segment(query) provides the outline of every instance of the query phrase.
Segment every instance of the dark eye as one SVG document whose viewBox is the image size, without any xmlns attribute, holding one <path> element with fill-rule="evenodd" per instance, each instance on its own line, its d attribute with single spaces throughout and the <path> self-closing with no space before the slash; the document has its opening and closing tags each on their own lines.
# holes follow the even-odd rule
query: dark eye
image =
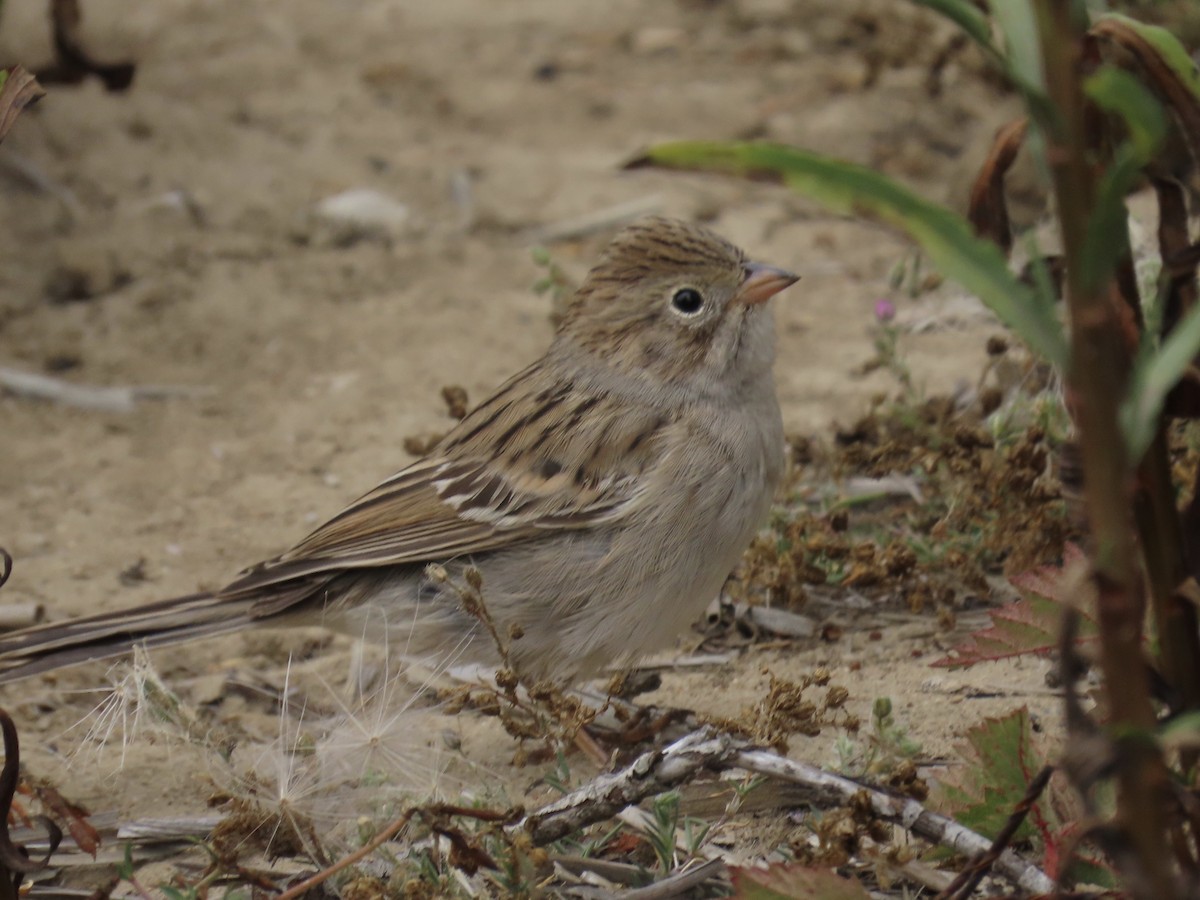
<svg viewBox="0 0 1200 900">
<path fill-rule="evenodd" d="M 704 299 L 697 289 L 685 287 L 677 290 L 672 296 L 671 303 L 674 309 L 683 314 L 689 316 L 697 314 L 702 308 L 704 304 Z"/>
</svg>

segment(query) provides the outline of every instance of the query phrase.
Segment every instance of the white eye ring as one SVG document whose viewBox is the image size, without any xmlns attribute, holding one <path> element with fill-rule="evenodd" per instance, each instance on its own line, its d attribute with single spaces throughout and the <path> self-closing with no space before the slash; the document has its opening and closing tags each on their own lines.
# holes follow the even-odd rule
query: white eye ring
<svg viewBox="0 0 1200 900">
<path fill-rule="evenodd" d="M 670 302 L 673 310 L 682 315 L 688 317 L 695 316 L 703 310 L 705 303 L 704 298 L 699 291 L 691 287 L 683 287 L 678 289 L 672 294 Z"/>
</svg>

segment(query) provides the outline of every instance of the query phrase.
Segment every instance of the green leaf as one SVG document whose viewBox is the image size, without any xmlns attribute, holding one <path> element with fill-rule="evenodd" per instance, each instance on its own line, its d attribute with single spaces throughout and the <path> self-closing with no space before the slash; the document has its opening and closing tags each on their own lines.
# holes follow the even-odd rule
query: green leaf
<svg viewBox="0 0 1200 900">
<path fill-rule="evenodd" d="M 118 864 L 116 870 L 119 878 L 128 882 L 133 876 L 134 872 L 133 853 L 132 842 L 126 842 L 122 862 Z"/>
<path fill-rule="evenodd" d="M 1045 83 L 1036 18 L 1029 0 L 1005 0 L 990 6 L 1004 39 L 1005 51 L 1011 77 L 1040 93 L 1044 93 Z"/>
<path fill-rule="evenodd" d="M 1007 823 L 1014 808 L 1024 796 L 1030 782 L 1045 763 L 1034 746 L 1028 710 L 1022 707 L 1002 717 L 988 718 L 969 729 L 965 735 L 968 744 L 963 753 L 968 766 L 957 773 L 958 784 L 943 782 L 948 807 L 961 824 L 988 837 L 995 837 Z M 1031 818 L 1026 818 L 1013 839 L 1017 841 L 1033 838 L 1035 831 Z"/>
<path fill-rule="evenodd" d="M 1121 426 L 1129 451 L 1132 464 L 1138 463 L 1153 440 L 1166 396 L 1187 370 L 1200 351 L 1200 304 L 1189 311 L 1165 339 L 1156 353 L 1140 354 L 1135 363 L 1128 392 L 1121 405 L 1120 414 Z"/>
<path fill-rule="evenodd" d="M 1020 708 L 998 718 L 988 718 L 966 730 L 966 743 L 958 748 L 963 765 L 950 767 L 937 783 L 931 801 L 934 807 L 972 829 L 993 838 L 1008 822 L 1014 810 L 1023 799 L 1032 780 L 1043 767 L 1048 756 L 1035 739 L 1028 709 Z M 1014 841 L 1032 839 L 1041 852 L 1043 867 L 1053 878 L 1070 858 L 1069 878 L 1086 873 L 1091 883 L 1110 884 L 1113 879 L 1102 864 L 1077 846 L 1079 823 L 1085 816 L 1079 795 L 1061 773 L 1054 774 L 1015 834 Z"/>
<path fill-rule="evenodd" d="M 628 164 L 632 167 L 651 165 L 673 169 L 720 172 L 759 180 L 777 181 L 839 212 L 873 218 L 904 231 L 921 246 L 941 272 L 973 292 L 1035 351 L 1052 363 L 1064 369 L 1068 358 L 1067 342 L 1049 298 L 1040 298 L 1010 272 L 998 247 L 975 236 L 966 221 L 870 169 L 791 147 L 761 143 L 696 142 L 667 143 L 651 148 L 645 156 Z"/>
<path fill-rule="evenodd" d="M 811 868 L 795 864 L 779 864 L 763 869 L 744 867 L 731 867 L 734 895 L 739 900 L 869 900 L 870 895 L 859 882 L 839 876 L 829 869 Z"/>
</svg>

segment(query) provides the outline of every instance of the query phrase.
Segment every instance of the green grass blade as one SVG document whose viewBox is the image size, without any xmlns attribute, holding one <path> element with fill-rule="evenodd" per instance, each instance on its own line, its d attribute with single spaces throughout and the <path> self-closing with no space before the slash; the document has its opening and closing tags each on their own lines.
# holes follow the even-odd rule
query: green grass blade
<svg viewBox="0 0 1200 900">
<path fill-rule="evenodd" d="M 944 275 L 958 282 L 975 294 L 1036 352 L 1057 366 L 1065 367 L 1068 357 L 1067 343 L 1050 298 L 1041 298 L 1011 274 L 998 247 L 975 236 L 966 221 L 870 169 L 786 146 L 755 143 L 679 142 L 656 146 L 628 165 L 715 172 L 781 183 L 841 213 L 871 218 L 902 230 L 917 242 Z"/>
<path fill-rule="evenodd" d="M 1005 0 L 1000 3 L 991 5 L 992 13 L 1004 37 L 1005 53 L 1012 78 L 1040 92 L 1044 92 L 1045 83 L 1036 16 L 1028 0 Z"/>
<path fill-rule="evenodd" d="M 1200 305 L 1190 310 L 1165 339 L 1157 353 L 1139 354 L 1130 382 L 1129 390 L 1121 408 L 1121 423 L 1131 460 L 1135 463 L 1141 459 L 1155 435 L 1159 418 L 1166 396 L 1183 375 L 1200 351 Z"/>
</svg>

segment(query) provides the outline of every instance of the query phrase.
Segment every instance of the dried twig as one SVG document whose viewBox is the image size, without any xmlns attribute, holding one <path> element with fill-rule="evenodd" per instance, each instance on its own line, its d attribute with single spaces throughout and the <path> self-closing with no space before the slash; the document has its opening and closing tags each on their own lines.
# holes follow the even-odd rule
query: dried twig
<svg viewBox="0 0 1200 900">
<path fill-rule="evenodd" d="M 675 742 L 662 750 L 653 750 L 641 755 L 630 765 L 615 773 L 604 775 L 521 819 L 514 827 L 527 829 L 536 845 L 544 845 L 593 823 L 607 819 L 628 806 L 670 789 L 706 768 L 718 766 L 727 760 L 735 744 L 734 739 L 706 727 Z"/>
<path fill-rule="evenodd" d="M 819 624 L 813 617 L 774 607 L 756 606 L 748 606 L 745 611 L 747 618 L 757 627 L 783 637 L 805 639 L 813 637 L 817 632 Z"/>
<path fill-rule="evenodd" d="M 19 396 L 45 400 L 99 412 L 132 412 L 139 400 L 162 399 L 177 396 L 195 396 L 209 393 L 211 389 L 160 385 L 138 386 L 97 386 L 76 384 L 60 379 L 7 367 L 0 367 L 0 387 Z"/>
<path fill-rule="evenodd" d="M 42 604 L 35 602 L 26 602 L 22 603 L 0 604 L 0 630 L 6 630 L 26 627 L 41 622 L 45 617 L 45 609 Z"/>
<path fill-rule="evenodd" d="M 710 880 L 721 877 L 726 871 L 727 867 L 724 861 L 719 859 L 713 859 L 689 868 L 685 866 L 652 884 L 625 892 L 621 896 L 623 900 L 666 900 L 670 898 L 691 896 L 690 891 Z"/>
</svg>

